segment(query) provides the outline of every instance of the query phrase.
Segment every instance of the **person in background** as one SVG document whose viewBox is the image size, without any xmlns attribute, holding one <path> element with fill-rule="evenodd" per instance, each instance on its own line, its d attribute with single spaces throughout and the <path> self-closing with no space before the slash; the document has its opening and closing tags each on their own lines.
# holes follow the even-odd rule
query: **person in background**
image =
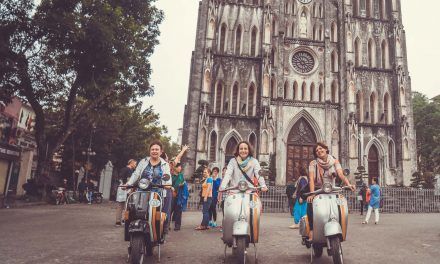
<svg viewBox="0 0 440 264">
<path fill-rule="evenodd" d="M 369 219 L 371 215 L 372 210 L 374 209 L 375 215 L 375 224 L 377 225 L 379 222 L 379 217 L 380 197 L 380 188 L 375 177 L 372 180 L 372 185 L 370 185 L 371 195 L 371 197 L 369 203 L 368 209 L 365 220 L 361 223 L 364 224 L 368 224 Z"/>
<path fill-rule="evenodd" d="M 288 228 L 295 229 L 299 228 L 299 223 L 302 217 L 306 215 L 307 215 L 307 203 L 306 201 L 302 199 L 300 194 L 305 190 L 308 184 L 308 176 L 307 170 L 303 167 L 301 167 L 299 171 L 300 175 L 295 185 L 295 189 L 296 189 L 295 193 L 293 194 L 295 198 L 294 205 L 293 213 L 294 217 L 294 225 L 293 225 Z"/>
<path fill-rule="evenodd" d="M 202 187 L 202 193 L 201 198 L 203 202 L 202 215 L 203 215 L 201 224 L 197 227 L 196 226 L 195 230 L 206 230 L 210 228 L 208 226 L 209 222 L 209 209 L 211 205 L 212 201 L 212 190 L 213 180 L 211 176 L 211 172 L 209 168 L 205 168 L 203 172 Z"/>
<path fill-rule="evenodd" d="M 87 200 L 89 205 L 92 204 L 92 200 L 93 192 L 95 188 L 95 185 L 91 179 L 92 178 L 88 178 L 87 183 Z"/>
<path fill-rule="evenodd" d="M 286 195 L 288 200 L 289 210 L 290 215 L 293 216 L 293 211 L 295 202 L 295 198 L 294 195 L 296 191 L 295 183 L 289 180 L 286 186 Z"/>
<path fill-rule="evenodd" d="M 117 203 L 117 208 L 115 218 L 116 218 L 115 225 L 117 227 L 121 226 L 121 221 L 123 208 L 124 208 L 127 195 L 128 192 L 122 188 L 118 186 L 117 193 L 116 201 Z M 127 180 L 131 177 L 131 175 L 134 171 L 137 165 L 137 164 L 136 160 L 132 159 L 130 159 L 125 167 L 121 169 L 119 175 L 118 179 L 119 185 L 121 185 L 126 184 Z"/>
<path fill-rule="evenodd" d="M 368 205 L 367 198 L 367 192 L 368 188 L 366 184 L 364 183 L 362 183 L 362 185 L 358 194 L 358 199 L 360 203 L 360 215 L 363 215 L 364 208 Z"/>
<path fill-rule="evenodd" d="M 181 163 L 177 163 L 174 170 L 175 174 L 172 177 L 173 192 L 175 193 L 173 200 L 173 210 L 172 219 L 174 222 L 174 231 L 179 231 L 181 227 L 182 216 L 182 212 L 186 210 L 187 202 L 189 197 L 189 193 L 187 184 L 182 173 L 182 167 Z"/>
<path fill-rule="evenodd" d="M 85 193 L 87 188 L 86 179 L 83 177 L 78 185 L 78 190 L 79 202 L 81 203 L 86 201 L 87 200 L 86 196 L 87 194 Z"/>
<path fill-rule="evenodd" d="M 221 183 L 221 179 L 219 176 L 219 168 L 215 166 L 212 170 L 213 188 L 212 202 L 209 211 L 209 219 L 210 217 L 209 226 L 212 227 L 217 227 L 217 222 L 216 224 L 217 219 L 217 215 L 218 195 L 218 191 Z"/>
</svg>

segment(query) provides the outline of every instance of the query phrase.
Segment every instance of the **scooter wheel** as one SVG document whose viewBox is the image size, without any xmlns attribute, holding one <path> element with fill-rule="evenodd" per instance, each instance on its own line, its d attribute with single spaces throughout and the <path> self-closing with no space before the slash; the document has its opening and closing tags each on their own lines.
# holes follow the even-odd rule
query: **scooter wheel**
<svg viewBox="0 0 440 264">
<path fill-rule="evenodd" d="M 135 234 L 131 237 L 130 244 L 131 249 L 130 252 L 130 263 L 133 264 L 142 264 L 144 260 L 145 254 L 145 240 L 142 234 Z"/>
<path fill-rule="evenodd" d="M 331 253 L 332 253 L 333 263 L 336 264 L 343 264 L 343 256 L 342 249 L 339 237 L 334 237 L 330 239 Z"/>
<path fill-rule="evenodd" d="M 314 255 L 315 257 L 320 258 L 322 256 L 323 250 L 323 246 L 321 245 L 313 245 L 313 249 Z"/>
<path fill-rule="evenodd" d="M 246 262 L 246 237 L 238 237 L 236 240 L 237 246 L 236 250 L 238 261 L 239 264 L 245 264 Z"/>
</svg>

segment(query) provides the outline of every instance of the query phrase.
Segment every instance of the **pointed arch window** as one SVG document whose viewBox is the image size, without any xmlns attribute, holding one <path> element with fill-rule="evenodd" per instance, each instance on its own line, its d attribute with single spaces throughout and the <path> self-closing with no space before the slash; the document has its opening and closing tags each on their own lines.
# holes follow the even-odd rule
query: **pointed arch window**
<svg viewBox="0 0 440 264">
<path fill-rule="evenodd" d="M 364 121 L 363 120 L 363 115 L 362 117 L 363 109 L 363 102 L 362 95 L 360 91 L 359 90 L 356 94 L 356 119 L 360 122 Z"/>
<path fill-rule="evenodd" d="M 212 131 L 210 138 L 209 155 L 209 160 L 212 161 L 216 161 L 217 143 L 217 133 L 214 131 Z"/>
<path fill-rule="evenodd" d="M 215 112 L 219 114 L 222 113 L 223 99 L 223 85 L 220 81 L 217 85 L 215 93 Z"/>
<path fill-rule="evenodd" d="M 291 27 L 291 36 L 292 38 L 295 37 L 295 22 L 292 22 Z"/>
<path fill-rule="evenodd" d="M 361 53 L 362 49 L 361 42 L 359 38 L 356 38 L 355 41 L 355 66 L 357 67 L 361 66 L 362 61 L 362 57 Z"/>
<path fill-rule="evenodd" d="M 310 101 L 315 101 L 315 85 L 313 82 L 310 87 Z"/>
<path fill-rule="evenodd" d="M 298 84 L 295 80 L 293 86 L 293 100 L 299 100 L 298 93 Z"/>
<path fill-rule="evenodd" d="M 257 56 L 257 37 L 258 31 L 256 27 L 254 27 L 252 28 L 251 39 L 251 56 Z"/>
<path fill-rule="evenodd" d="M 252 83 L 249 88 L 248 91 L 248 115 L 253 116 L 255 116 L 256 100 L 256 89 L 254 84 Z"/>
<path fill-rule="evenodd" d="M 209 92 L 211 89 L 211 75 L 209 70 L 207 70 L 205 71 L 204 80 L 203 91 L 205 92 Z"/>
<path fill-rule="evenodd" d="M 226 41 L 227 27 L 225 23 L 222 23 L 220 33 L 220 42 L 219 51 L 225 53 L 226 53 Z"/>
<path fill-rule="evenodd" d="M 338 30 L 337 26 L 335 22 L 333 22 L 331 26 L 331 42 L 337 42 L 338 40 Z"/>
<path fill-rule="evenodd" d="M 388 44 L 386 40 L 383 40 L 381 45 L 382 55 L 382 66 L 384 69 L 388 69 L 389 67 L 389 51 Z"/>
<path fill-rule="evenodd" d="M 235 38 L 235 53 L 236 55 L 240 55 L 241 53 L 241 46 L 242 32 L 242 28 L 240 24 L 237 28 Z"/>
<path fill-rule="evenodd" d="M 387 4 L 386 0 L 380 0 L 379 4 L 380 12 L 380 16 L 382 20 L 387 20 L 388 18 L 387 12 L 388 14 L 387 8 Z"/>
<path fill-rule="evenodd" d="M 268 153 L 268 136 L 266 131 L 263 131 L 262 135 L 261 144 L 261 153 L 266 154 Z"/>
<path fill-rule="evenodd" d="M 319 89 L 319 102 L 323 102 L 324 100 L 324 89 L 323 84 L 320 84 Z"/>
<path fill-rule="evenodd" d="M 359 0 L 352 0 L 353 10 L 353 15 L 355 16 L 359 16 Z"/>
<path fill-rule="evenodd" d="M 252 132 L 249 137 L 249 142 L 256 153 L 257 145 L 256 147 L 257 143 L 257 140 L 256 135 Z M 254 154 L 256 154 L 255 152 Z"/>
<path fill-rule="evenodd" d="M 307 87 L 305 82 L 303 82 L 301 92 L 302 92 L 301 99 L 303 101 L 307 100 L 306 99 L 306 93 Z"/>
<path fill-rule="evenodd" d="M 395 158 L 395 150 L 393 141 L 390 140 L 388 146 L 388 150 L 389 166 L 391 168 L 395 168 L 395 163 L 396 165 Z"/>
<path fill-rule="evenodd" d="M 231 114 L 233 115 L 237 115 L 239 114 L 238 109 L 239 111 L 239 88 L 238 83 L 235 83 L 232 90 L 232 96 L 231 100 L 232 104 L 231 106 L 232 110 Z"/>
<path fill-rule="evenodd" d="M 373 92 L 370 97 L 370 123 L 374 124 L 375 122 L 376 124 L 376 97 L 374 92 Z"/>
<path fill-rule="evenodd" d="M 372 0 L 366 0 L 366 15 L 368 18 L 372 18 L 373 16 L 373 9 Z"/>
<path fill-rule="evenodd" d="M 376 50 L 375 41 L 372 39 L 371 38 L 368 42 L 368 66 L 371 68 L 375 68 L 376 66 L 376 60 L 375 62 L 376 54 Z"/>
<path fill-rule="evenodd" d="M 284 92 L 283 97 L 284 99 L 288 99 L 288 92 L 289 86 L 288 81 L 285 81 L 284 86 Z"/>
<path fill-rule="evenodd" d="M 392 119 L 392 114 L 391 99 L 389 94 L 387 93 L 385 93 L 384 100 L 384 112 L 385 124 L 392 124 L 393 120 Z"/>
<path fill-rule="evenodd" d="M 271 81 L 271 93 L 272 99 L 276 99 L 277 97 L 277 92 L 276 83 L 275 76 L 272 76 Z"/>
</svg>

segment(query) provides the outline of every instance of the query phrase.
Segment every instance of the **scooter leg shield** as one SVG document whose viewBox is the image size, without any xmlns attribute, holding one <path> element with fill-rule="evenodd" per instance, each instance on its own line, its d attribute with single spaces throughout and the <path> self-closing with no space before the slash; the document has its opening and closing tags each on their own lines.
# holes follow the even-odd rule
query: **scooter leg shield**
<svg viewBox="0 0 440 264">
<path fill-rule="evenodd" d="M 340 225 L 337 221 L 329 221 L 331 222 L 326 223 L 324 227 L 324 233 L 325 237 L 335 236 L 336 235 L 342 235 L 342 229 Z"/>
<path fill-rule="evenodd" d="M 239 236 L 248 235 L 249 233 L 249 223 L 245 221 L 236 221 L 233 225 L 233 235 L 235 236 Z"/>
</svg>

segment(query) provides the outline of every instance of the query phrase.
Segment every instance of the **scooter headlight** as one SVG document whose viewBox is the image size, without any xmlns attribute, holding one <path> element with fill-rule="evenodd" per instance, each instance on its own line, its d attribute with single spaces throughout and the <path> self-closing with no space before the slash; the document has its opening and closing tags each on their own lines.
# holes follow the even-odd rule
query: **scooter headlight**
<svg viewBox="0 0 440 264">
<path fill-rule="evenodd" d="M 243 192 L 247 190 L 248 189 L 248 185 L 246 181 L 243 180 L 239 182 L 238 185 L 238 189 Z"/>
<path fill-rule="evenodd" d="M 150 184 L 150 181 L 147 179 L 142 179 L 140 180 L 138 185 L 140 189 L 145 189 L 143 190 L 147 189 Z"/>
<path fill-rule="evenodd" d="M 325 193 L 331 193 L 333 189 L 332 184 L 330 183 L 324 183 L 323 188 L 322 188 Z"/>
</svg>

